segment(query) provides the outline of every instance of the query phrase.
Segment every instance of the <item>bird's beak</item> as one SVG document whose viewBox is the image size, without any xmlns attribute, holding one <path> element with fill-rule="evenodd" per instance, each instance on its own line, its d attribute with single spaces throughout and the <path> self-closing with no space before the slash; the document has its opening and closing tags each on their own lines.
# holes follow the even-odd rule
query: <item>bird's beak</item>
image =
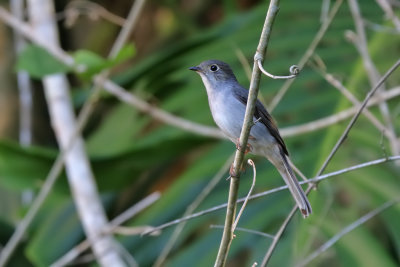
<svg viewBox="0 0 400 267">
<path fill-rule="evenodd" d="M 189 70 L 196 71 L 197 72 L 201 70 L 200 67 L 196 66 L 192 67 L 190 67 Z"/>
</svg>

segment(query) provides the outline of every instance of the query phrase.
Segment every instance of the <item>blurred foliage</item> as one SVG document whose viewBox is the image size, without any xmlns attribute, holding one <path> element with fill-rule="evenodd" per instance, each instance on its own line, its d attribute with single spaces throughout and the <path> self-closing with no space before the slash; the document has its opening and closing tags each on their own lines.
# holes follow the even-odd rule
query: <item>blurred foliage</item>
<svg viewBox="0 0 400 267">
<path fill-rule="evenodd" d="M 218 141 L 188 133 L 156 121 L 105 93 L 99 101 L 95 114 L 85 130 L 86 143 L 98 185 L 110 218 L 114 217 L 153 191 L 162 191 L 162 199 L 128 222 L 130 226 L 157 225 L 179 218 L 236 148 L 227 141 Z M 233 2 L 193 1 L 193 6 L 189 8 L 181 1 L 151 1 L 142 21 L 154 19 L 150 32 L 155 31 L 154 43 L 149 43 L 146 51 L 140 43 L 149 36 L 136 36 L 136 62 L 113 71 L 113 80 L 157 106 L 179 116 L 204 124 L 213 125 L 205 91 L 199 77 L 186 69 L 207 59 L 216 58 L 226 61 L 233 67 L 239 81 L 246 87 L 249 82 L 237 55 L 240 50 L 251 63 L 268 6 L 264 2 L 243 7 Z M 293 266 L 297 260 L 304 258 L 343 228 L 364 214 L 385 202 L 399 196 L 400 188 L 400 167 L 392 162 L 347 173 L 322 183 L 309 195 L 315 213 L 305 221 L 297 213 L 282 238 L 270 262 L 270 266 Z M 9 266 L 47 266 L 84 238 L 68 189 L 65 174 L 63 174 L 39 213 L 20 247 Z M 400 206 L 396 205 L 340 239 L 333 247 L 312 262 L 310 266 L 400 266 Z M 274 74 L 286 74 L 290 65 L 298 62 L 320 26 L 321 2 L 314 0 L 304 4 L 300 1 L 281 1 L 281 8 L 274 26 L 264 67 Z M 327 116 L 350 106 L 349 102 L 307 65 L 273 113 L 281 127 L 303 123 Z M 356 49 L 344 39 L 344 31 L 355 28 L 348 7 L 344 4 L 315 52 L 327 66 L 327 71 L 339 77 L 353 93 L 362 99 L 371 87 Z M 58 153 L 53 147 L 36 146 L 25 148 L 12 141 L 0 140 L 0 186 L 17 193 L 29 188 L 38 191 Z M 221 229 L 210 229 L 209 224 L 224 224 L 225 210 L 219 211 L 188 221 L 164 266 L 213 266 L 222 233 Z M 386 141 L 382 141 L 382 134 L 362 116 L 325 172 L 336 170 L 385 156 L 390 150 Z M 309 177 L 313 177 L 349 121 L 344 121 L 325 129 L 286 139 L 293 162 Z M 287 190 L 249 202 L 238 226 L 274 234 L 294 203 Z M 261 261 L 271 242 L 267 237 L 237 231 L 229 256 L 229 266 L 248 266 Z M 141 266 L 151 266 L 157 258 L 170 238 L 173 227 L 169 227 L 158 236 L 126 236 L 118 238 Z M 399 56 L 400 36 L 368 30 L 370 53 L 382 74 Z M 257 159 L 257 176 L 256 193 L 284 184 L 278 173 L 265 159 Z M 84 63 L 92 63 L 87 78 L 109 65 L 104 59 L 88 50 L 97 51 L 101 42 L 96 40 L 74 55 Z M 11 234 L 15 224 L 26 211 L 26 207 L 20 206 L 12 214 L 0 213 L 0 240 L 3 245 Z M 223 179 L 197 209 L 202 210 L 227 201 L 228 182 Z M 362 12 L 364 17 L 377 23 L 388 24 L 375 1 L 362 1 Z M 283 81 L 263 78 L 260 93 L 267 104 L 282 86 Z M 73 81 L 77 84 L 72 92 L 77 106 L 91 94 L 87 81 Z M 398 98 L 388 102 L 396 129 L 400 131 L 399 116 L 400 105 Z M 239 196 L 245 196 L 251 183 L 251 170 L 242 175 Z M 113 41 L 112 31 L 108 28 L 102 34 L 101 40 Z M 398 84 L 400 75 L 393 75 L 387 82 L 388 87 Z M 375 107 L 370 110 L 379 117 L 379 111 Z M 35 59 L 22 58 L 29 63 Z M 133 55 L 132 51 L 121 58 Z M 86 40 L 93 40 L 90 33 Z M 238 1 L 243 4 L 253 1 Z"/>
</svg>

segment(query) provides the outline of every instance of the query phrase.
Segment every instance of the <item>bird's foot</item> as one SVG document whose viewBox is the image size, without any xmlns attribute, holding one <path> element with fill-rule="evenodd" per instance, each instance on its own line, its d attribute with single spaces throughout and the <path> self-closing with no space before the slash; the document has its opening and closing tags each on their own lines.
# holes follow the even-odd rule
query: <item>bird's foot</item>
<svg viewBox="0 0 400 267">
<path fill-rule="evenodd" d="M 239 175 L 234 169 L 233 162 L 230 167 L 229 174 L 230 175 L 228 179 L 227 180 L 232 177 L 239 177 Z M 245 170 L 245 163 L 243 162 L 239 170 L 239 172 L 244 172 Z"/>
<path fill-rule="evenodd" d="M 234 169 L 234 168 L 233 164 L 231 164 L 229 172 L 230 177 L 228 178 L 234 177 L 238 177 L 238 175 Z"/>
<path fill-rule="evenodd" d="M 247 142 L 246 148 L 244 152 L 245 155 L 251 151 L 252 151 L 252 146 L 248 143 Z M 240 144 L 240 140 L 241 139 L 237 138 L 236 142 L 235 142 L 237 150 L 240 150 L 241 148 Z M 249 140 L 251 139 L 255 139 L 254 137 L 250 136 L 249 135 Z"/>
</svg>

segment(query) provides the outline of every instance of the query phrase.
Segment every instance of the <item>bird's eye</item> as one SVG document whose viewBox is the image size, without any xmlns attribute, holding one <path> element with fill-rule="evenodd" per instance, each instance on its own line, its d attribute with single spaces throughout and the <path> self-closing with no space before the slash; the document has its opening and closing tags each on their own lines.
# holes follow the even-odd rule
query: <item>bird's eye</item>
<svg viewBox="0 0 400 267">
<path fill-rule="evenodd" d="M 219 68 L 217 65 L 214 64 L 210 66 L 210 70 L 213 72 L 217 71 Z"/>
</svg>

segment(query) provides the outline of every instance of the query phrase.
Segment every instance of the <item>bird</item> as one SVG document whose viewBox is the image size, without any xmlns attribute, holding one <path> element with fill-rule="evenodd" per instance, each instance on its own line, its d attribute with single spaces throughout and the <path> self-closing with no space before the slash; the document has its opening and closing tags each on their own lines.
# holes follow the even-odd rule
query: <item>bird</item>
<svg viewBox="0 0 400 267">
<path fill-rule="evenodd" d="M 241 131 L 243 124 L 249 91 L 239 84 L 231 68 L 227 63 L 217 60 L 208 60 L 188 69 L 199 74 L 206 89 L 209 105 L 213 119 L 222 132 L 238 147 Z M 277 126 L 274 120 L 262 103 L 257 98 L 253 120 L 254 124 L 251 129 L 246 152 L 256 155 L 266 157 L 276 168 L 287 185 L 300 211 L 304 218 L 308 217 L 312 212 L 312 208 L 289 163 L 289 154 L 286 146 L 280 134 Z"/>
</svg>

